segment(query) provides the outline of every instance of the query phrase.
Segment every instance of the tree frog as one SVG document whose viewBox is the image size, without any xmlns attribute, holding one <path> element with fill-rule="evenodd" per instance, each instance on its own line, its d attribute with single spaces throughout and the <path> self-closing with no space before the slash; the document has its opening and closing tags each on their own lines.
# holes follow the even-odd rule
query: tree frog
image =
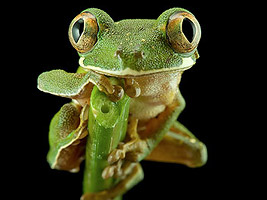
<svg viewBox="0 0 267 200">
<path fill-rule="evenodd" d="M 62 70 L 54 70 L 41 74 L 38 79 L 38 88 L 42 91 L 56 95 L 71 98 L 72 102 L 64 105 L 53 119 L 50 125 L 50 142 L 51 148 L 48 154 L 48 160 L 52 168 L 75 172 L 79 171 L 79 166 L 84 157 L 85 141 L 88 134 L 87 122 L 88 118 L 88 109 L 93 86 L 95 86 L 113 102 L 117 102 L 126 95 L 130 97 L 130 103 L 127 130 L 125 139 L 114 149 L 110 151 L 107 158 L 108 164 L 102 172 L 102 178 L 120 177 L 120 182 L 108 189 L 93 193 L 85 192 L 81 198 L 82 200 L 97 199 L 113 199 L 123 194 L 142 179 L 142 169 L 139 163 L 143 159 L 155 161 L 178 163 L 193 167 L 203 166 L 207 160 L 207 150 L 205 145 L 201 142 L 185 127 L 177 119 L 186 104 L 179 90 L 179 84 L 183 72 L 193 66 L 199 57 L 197 49 L 201 35 L 201 29 L 198 21 L 192 13 L 182 8 L 173 8 L 164 12 L 156 19 L 137 19 L 123 20 L 116 22 L 104 11 L 94 8 L 90 8 L 83 11 L 74 18 L 70 25 L 68 34 L 71 44 L 77 51 L 79 55 L 79 67 L 76 73 L 68 73 Z M 183 25 L 185 21 L 190 22 L 193 30 L 193 37 L 189 39 L 183 31 Z M 110 76 L 123 81 L 122 85 L 111 83 Z"/>
</svg>

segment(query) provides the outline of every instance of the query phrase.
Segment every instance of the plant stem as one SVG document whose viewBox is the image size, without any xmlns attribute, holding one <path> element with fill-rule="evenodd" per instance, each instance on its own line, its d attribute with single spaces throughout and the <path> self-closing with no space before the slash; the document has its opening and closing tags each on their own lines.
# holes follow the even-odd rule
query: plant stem
<svg viewBox="0 0 267 200">
<path fill-rule="evenodd" d="M 86 146 L 85 165 L 83 188 L 83 193 L 90 193 L 99 192 L 103 190 L 107 190 L 113 186 L 116 182 L 115 178 L 102 179 L 102 174 L 103 170 L 108 166 L 107 158 L 111 151 L 116 148 L 119 142 L 123 141 L 126 133 L 129 109 L 130 98 L 125 95 L 121 100 L 117 102 L 113 102 L 103 93 L 98 90 L 95 86 L 91 95 L 90 101 L 90 105 L 88 125 L 89 135 Z M 114 200 L 122 200 L 121 196 L 114 198 Z"/>
</svg>

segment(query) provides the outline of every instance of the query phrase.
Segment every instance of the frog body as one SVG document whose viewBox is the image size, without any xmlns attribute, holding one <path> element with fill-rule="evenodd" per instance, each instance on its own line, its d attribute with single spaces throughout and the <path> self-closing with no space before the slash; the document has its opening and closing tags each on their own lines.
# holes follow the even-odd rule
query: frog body
<svg viewBox="0 0 267 200">
<path fill-rule="evenodd" d="M 75 110 L 76 126 L 70 126 L 73 113 L 66 113 L 63 108 L 53 120 L 50 132 L 54 134 L 60 133 L 56 124 L 60 122 L 61 128 L 75 135 L 72 140 L 64 140 L 64 145 L 54 148 L 53 157 L 49 159 L 52 168 L 74 171 L 78 171 L 80 162 L 84 159 L 83 150 L 79 151 L 79 159 L 72 150 L 74 145 L 84 145 L 85 135 L 89 133 L 84 124 L 88 119 L 87 115 L 91 92 L 94 85 L 114 102 L 119 101 L 125 95 L 130 96 L 130 104 L 126 139 L 111 152 L 107 159 L 109 165 L 103 170 L 102 178 L 106 179 L 116 176 L 120 180 L 113 188 L 95 193 L 86 193 L 82 196 L 82 200 L 99 199 L 113 199 L 121 195 L 142 179 L 141 166 L 137 163 L 143 159 L 184 164 L 190 167 L 198 167 L 204 165 L 207 160 L 207 151 L 205 145 L 201 142 L 186 128 L 176 120 L 186 105 L 179 89 L 182 73 L 193 66 L 199 57 L 197 49 L 201 34 L 200 25 L 193 14 L 183 8 L 173 8 L 164 12 L 156 19 L 132 19 L 116 22 L 106 13 L 99 9 L 91 8 L 83 11 L 74 18 L 70 25 L 68 34 L 71 44 L 77 51 L 80 57 L 79 62 L 80 67 L 76 73 L 68 73 L 62 70 L 55 70 L 41 74 L 38 79 L 38 88 L 45 92 L 73 99 L 69 105 Z M 186 19 L 192 25 L 193 33 L 193 38 L 189 40 L 183 32 L 183 23 Z M 79 160 L 71 169 L 67 167 L 68 163 L 63 157 L 68 152 L 68 160 Z M 110 77 L 115 77 L 124 83 L 119 85 L 114 84 L 110 81 Z M 79 120 L 78 113 L 82 112 Z M 68 115 L 64 119 L 59 117 Z"/>
</svg>

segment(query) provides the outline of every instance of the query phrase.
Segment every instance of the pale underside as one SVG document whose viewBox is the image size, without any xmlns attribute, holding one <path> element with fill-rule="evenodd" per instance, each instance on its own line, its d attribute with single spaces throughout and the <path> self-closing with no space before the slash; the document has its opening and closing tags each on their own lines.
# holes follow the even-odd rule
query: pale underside
<svg viewBox="0 0 267 200">
<path fill-rule="evenodd" d="M 119 77 L 125 77 L 138 76 L 142 76 L 150 74 L 163 72 L 172 71 L 184 71 L 192 67 L 195 63 L 195 61 L 190 57 L 186 58 L 182 58 L 182 64 L 176 67 L 150 70 L 143 71 L 143 70 L 138 71 L 128 68 L 127 68 L 123 70 L 116 71 L 104 69 L 100 68 L 102 67 L 97 67 L 90 65 L 84 65 L 84 61 L 85 57 L 81 57 L 79 60 L 79 65 L 85 69 L 90 70 L 92 70 L 101 74 Z"/>
<path fill-rule="evenodd" d="M 101 67 L 89 66 L 90 65 L 85 66 L 83 62 L 85 58 L 81 57 L 79 61 L 80 66 L 87 70 L 91 70 L 101 74 L 123 78 L 131 78 L 135 80 L 139 85 L 141 90 L 141 94 L 139 97 L 131 99 L 130 108 L 130 112 L 132 116 L 140 120 L 147 120 L 156 117 L 159 113 L 163 112 L 168 105 L 172 103 L 177 93 L 181 75 L 182 72 L 192 67 L 196 63 L 191 57 L 187 58 L 182 58 L 183 60 L 182 64 L 176 67 L 170 68 L 165 68 L 153 70 L 143 71 L 136 71 L 132 69 L 128 68 L 119 71 L 115 71 L 103 69 L 99 68 Z"/>
</svg>

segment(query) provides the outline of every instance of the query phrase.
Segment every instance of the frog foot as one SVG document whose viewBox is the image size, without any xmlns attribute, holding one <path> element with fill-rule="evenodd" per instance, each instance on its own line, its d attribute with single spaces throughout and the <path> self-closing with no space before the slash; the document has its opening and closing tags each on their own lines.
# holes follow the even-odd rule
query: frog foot
<svg viewBox="0 0 267 200">
<path fill-rule="evenodd" d="M 114 176 L 115 177 L 122 177 L 123 173 L 122 166 L 122 162 L 123 164 L 122 160 L 119 160 L 119 161 L 115 163 L 112 165 L 110 165 L 104 169 L 102 173 L 102 177 L 103 179 L 107 179 Z"/>
<path fill-rule="evenodd" d="M 122 87 L 118 85 L 113 85 L 113 93 L 109 94 L 107 94 L 110 100 L 114 102 L 116 102 L 120 100 L 124 95 L 124 91 Z"/>
<path fill-rule="evenodd" d="M 144 152 L 144 151 L 147 147 L 147 143 L 141 139 L 137 138 L 130 141 L 126 143 L 120 143 L 118 147 L 118 148 L 113 150 L 108 157 L 108 161 L 109 165 L 103 170 L 102 177 L 105 179 L 112 177 L 123 177 L 127 174 L 126 169 L 128 170 L 124 163 L 125 162 L 129 163 L 127 162 L 135 163 L 139 161 L 140 156 L 142 156 Z"/>
<path fill-rule="evenodd" d="M 140 164 L 135 162 L 128 161 L 124 161 L 121 167 L 122 171 L 124 172 L 122 176 L 120 177 L 119 178 L 119 182 L 115 185 L 109 189 L 94 193 L 85 193 L 81 198 L 81 200 L 112 200 L 119 196 L 123 195 L 126 192 L 140 181 L 143 179 L 144 175 Z"/>
<path fill-rule="evenodd" d="M 140 96 L 141 92 L 140 85 L 139 87 L 138 81 L 137 83 L 134 79 L 130 78 L 126 78 L 125 80 L 125 84 L 124 89 L 127 95 L 132 98 L 136 98 L 136 97 Z"/>
<path fill-rule="evenodd" d="M 127 160 L 133 161 L 133 162 L 137 161 L 137 158 L 139 154 L 143 153 L 144 149 L 147 148 L 147 145 L 145 141 L 138 138 L 137 138 L 125 143 L 120 143 L 120 144 L 117 149 L 114 149 L 110 154 L 108 157 L 108 160 L 109 164 L 112 164 L 120 160 L 120 159 L 124 159 L 127 155 Z"/>
<path fill-rule="evenodd" d="M 124 91 L 122 87 L 118 85 L 112 85 L 110 81 L 107 77 L 103 75 L 99 75 L 99 76 L 96 80 L 94 84 L 97 86 L 100 91 L 105 93 L 110 99 L 111 100 L 115 102 L 119 101 L 123 96 L 124 95 Z"/>
</svg>

